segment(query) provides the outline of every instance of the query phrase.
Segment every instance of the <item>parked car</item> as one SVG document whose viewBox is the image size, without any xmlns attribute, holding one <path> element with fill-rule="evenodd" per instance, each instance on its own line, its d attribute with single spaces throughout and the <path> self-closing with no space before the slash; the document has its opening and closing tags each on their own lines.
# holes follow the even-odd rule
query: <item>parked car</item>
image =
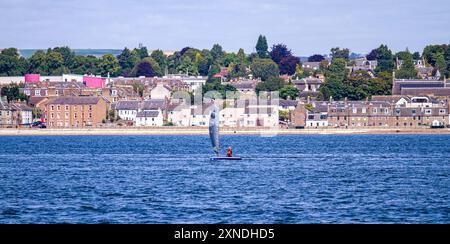
<svg viewBox="0 0 450 244">
<path fill-rule="evenodd" d="M 31 127 L 34 128 L 46 128 L 46 124 L 44 122 L 38 121 L 37 122 L 33 122 Z"/>
</svg>

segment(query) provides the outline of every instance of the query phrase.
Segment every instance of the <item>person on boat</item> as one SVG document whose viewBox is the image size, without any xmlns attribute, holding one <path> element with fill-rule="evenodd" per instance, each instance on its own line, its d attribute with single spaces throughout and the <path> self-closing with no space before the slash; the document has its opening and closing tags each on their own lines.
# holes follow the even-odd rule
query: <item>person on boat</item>
<svg viewBox="0 0 450 244">
<path fill-rule="evenodd" d="M 232 157 L 232 150 L 231 146 L 229 146 L 227 154 L 227 157 Z"/>
</svg>

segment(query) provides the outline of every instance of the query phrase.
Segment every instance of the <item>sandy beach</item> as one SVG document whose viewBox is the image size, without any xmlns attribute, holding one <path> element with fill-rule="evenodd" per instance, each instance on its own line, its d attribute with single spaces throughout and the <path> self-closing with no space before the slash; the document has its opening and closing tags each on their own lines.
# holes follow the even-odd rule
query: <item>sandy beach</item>
<svg viewBox="0 0 450 244">
<path fill-rule="evenodd" d="M 0 129 L 0 136 L 53 136 L 76 135 L 208 135 L 208 128 L 187 128 L 165 127 L 159 127 L 157 128 L 106 128 L 62 129 Z M 340 134 L 344 135 L 349 134 L 450 134 L 450 129 L 397 129 L 393 128 L 389 129 L 383 129 L 373 128 L 369 129 L 365 128 L 359 129 L 270 129 L 256 129 L 248 128 L 244 129 L 240 128 L 228 128 L 226 129 L 222 129 L 220 133 L 223 135 L 264 135 L 268 136 L 281 135 L 286 135 L 331 134 Z"/>
</svg>

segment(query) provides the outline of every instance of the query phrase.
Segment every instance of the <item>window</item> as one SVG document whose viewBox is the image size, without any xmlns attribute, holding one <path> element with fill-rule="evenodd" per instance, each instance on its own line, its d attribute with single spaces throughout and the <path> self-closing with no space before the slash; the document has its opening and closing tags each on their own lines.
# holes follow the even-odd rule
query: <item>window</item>
<svg viewBox="0 0 450 244">
<path fill-rule="evenodd" d="M 67 104 L 65 107 L 66 112 L 68 109 L 69 111 L 69 106 Z"/>
<path fill-rule="evenodd" d="M 320 115 L 320 119 L 323 120 L 327 119 L 327 115 Z"/>
<path fill-rule="evenodd" d="M 36 89 L 35 92 L 35 96 L 40 96 L 41 93 L 40 89 Z"/>
<path fill-rule="evenodd" d="M 373 111 L 372 111 L 375 115 L 377 112 L 377 108 L 373 108 Z"/>
<path fill-rule="evenodd" d="M 55 90 L 55 95 L 59 95 L 59 91 L 57 90 Z"/>
<path fill-rule="evenodd" d="M 425 114 L 431 114 L 431 109 L 426 109 L 425 112 Z"/>
<path fill-rule="evenodd" d="M 154 117 L 153 119 L 152 117 L 152 121 L 155 121 Z"/>
<path fill-rule="evenodd" d="M 357 108 L 353 108 L 353 113 L 357 113 Z"/>
<path fill-rule="evenodd" d="M 412 109 L 411 111 L 414 116 L 416 113 L 416 109 Z"/>
<path fill-rule="evenodd" d="M 61 113 L 57 113 L 57 119 L 61 119 Z"/>
<path fill-rule="evenodd" d="M 50 110 L 53 111 L 54 111 L 54 105 L 52 105 Z"/>
<path fill-rule="evenodd" d="M 445 114 L 446 112 L 446 110 L 444 109 L 440 109 L 439 112 L 439 114 Z"/>
<path fill-rule="evenodd" d="M 24 93 L 29 96 L 30 94 L 30 90 L 26 89 L 25 88 Z"/>
<path fill-rule="evenodd" d="M 397 116 L 399 116 L 401 112 L 401 110 L 400 109 L 396 109 L 396 111 L 395 111 Z"/>
<path fill-rule="evenodd" d="M 366 112 L 366 108 L 362 108 L 362 113 L 365 114 Z"/>
<path fill-rule="evenodd" d="M 54 113 L 50 113 L 50 116 L 53 120 L 54 116 Z"/>
<path fill-rule="evenodd" d="M 92 118 L 92 113 L 89 113 L 89 118 Z"/>
<path fill-rule="evenodd" d="M 57 105 L 57 110 L 60 111 L 61 110 L 61 106 L 59 105 Z"/>
<path fill-rule="evenodd" d="M 89 111 L 92 111 L 92 105 L 89 105 Z"/>
<path fill-rule="evenodd" d="M 77 113 L 74 113 L 74 118 L 77 119 Z"/>
<path fill-rule="evenodd" d="M 314 115 L 308 115 L 308 120 L 314 120 Z"/>
</svg>

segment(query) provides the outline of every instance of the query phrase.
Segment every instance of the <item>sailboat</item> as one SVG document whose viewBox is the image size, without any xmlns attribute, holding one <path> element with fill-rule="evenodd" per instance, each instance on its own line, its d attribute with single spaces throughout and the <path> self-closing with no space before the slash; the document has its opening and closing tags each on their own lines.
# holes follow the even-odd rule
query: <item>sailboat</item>
<svg viewBox="0 0 450 244">
<path fill-rule="evenodd" d="M 209 131 L 210 137 L 214 152 L 216 153 L 216 156 L 210 158 L 211 161 L 224 160 L 242 160 L 242 158 L 240 157 L 228 157 L 220 156 L 220 152 L 219 133 L 219 109 L 215 104 L 210 114 Z"/>
</svg>

